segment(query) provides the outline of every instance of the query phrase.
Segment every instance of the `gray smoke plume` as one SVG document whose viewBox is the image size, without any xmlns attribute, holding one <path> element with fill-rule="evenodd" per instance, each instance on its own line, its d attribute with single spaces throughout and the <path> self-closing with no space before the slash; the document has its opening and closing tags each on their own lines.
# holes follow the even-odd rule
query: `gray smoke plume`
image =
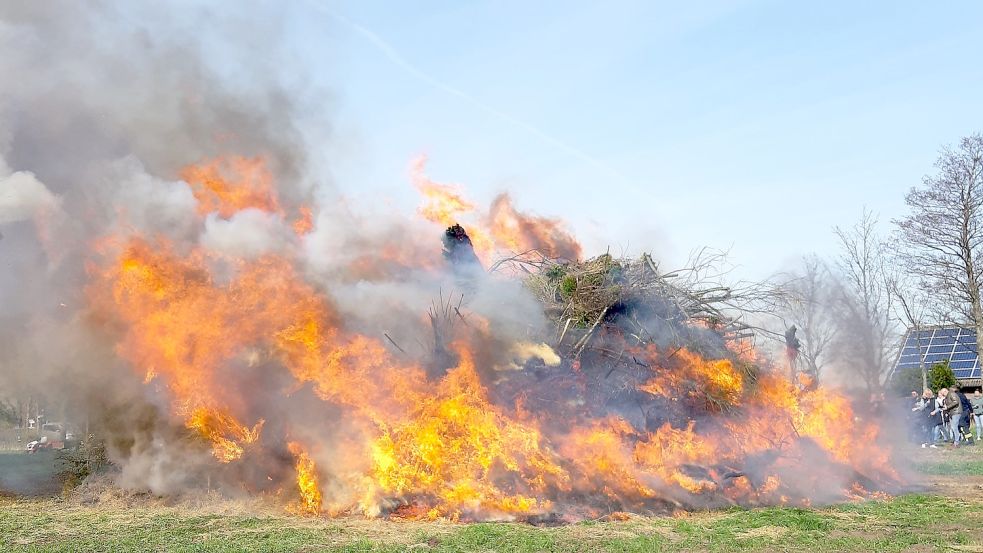
<svg viewBox="0 0 983 553">
<path fill-rule="evenodd" d="M 7 85 L 0 88 L 0 299 L 4 311 L 0 323 L 0 389 L 44 398 L 68 417 L 100 425 L 109 435 L 111 453 L 124 468 L 124 483 L 161 492 L 172 491 L 194 455 L 182 456 L 161 445 L 173 431 L 161 417 L 167 402 L 113 355 L 115 337 L 85 312 L 86 261 L 96 239 L 120 231 L 150 237 L 160 234 L 187 244 L 197 242 L 238 255 L 254 256 L 284 246 L 283 229 L 259 213 L 243 212 L 228 221 L 209 219 L 202 230 L 196 221 L 196 202 L 188 185 L 180 180 L 180 167 L 223 154 L 262 156 L 282 186 L 277 190 L 286 209 L 311 196 L 301 132 L 295 127 L 297 102 L 304 100 L 306 91 L 284 85 L 280 51 L 282 14 L 268 6 L 244 19 L 218 3 L 212 7 L 138 5 L 129 3 L 48 1 L 0 4 L 0 76 Z M 305 119 L 316 124 L 323 115 L 305 111 Z"/>
<path fill-rule="evenodd" d="M 434 341 L 431 327 L 421 321 L 437 297 L 479 309 L 489 324 L 488 343 L 477 346 L 488 367 L 508 364 L 509 353 L 497 345 L 525 336 L 545 323 L 532 298 L 518 283 L 499 282 L 466 291 L 452 275 L 417 269 L 408 260 L 439 256 L 439 236 L 430 226 L 419 227 L 385 213 L 366 213 L 351 209 L 326 186 L 329 176 L 308 174 L 305 137 L 297 125 L 302 104 L 304 124 L 329 128 L 327 114 L 310 111 L 312 92 L 288 84 L 281 52 L 283 15 L 273 6 L 240 18 L 231 7 L 152 6 L 95 1 L 87 2 L 6 3 L 0 9 L 0 73 L 9 84 L 0 90 L 0 302 L 5 307 L 0 326 L 0 387 L 45 398 L 74 421 L 87 420 L 107 438 L 110 455 L 122 468 L 120 484 L 168 494 L 196 481 L 195 468 L 208 462 L 207 451 L 182 441 L 181 421 L 170 420 L 167 390 L 142 382 L 143 367 L 130 367 L 113 352 L 119 339 L 117 331 L 87 310 L 86 289 L 94 256 L 106 236 L 166 237 L 180 253 L 201 245 L 218 255 L 252 260 L 274 252 L 295 260 L 307 279 L 333 300 L 348 329 L 382 339 L 385 335 L 411 358 L 426 357 Z M 322 207 L 313 214 L 313 230 L 300 241 L 284 217 L 249 208 L 225 217 L 212 213 L 202 220 L 190 185 L 181 178 L 182 167 L 224 155 L 261 156 L 272 174 L 281 210 L 289 215 L 313 198 L 317 181 Z M 281 428 L 304 428 L 307 420 L 339 418 L 307 388 L 290 391 L 298 385 L 280 368 L 270 368 L 266 362 L 235 362 L 226 367 L 228 396 L 240 392 L 252 396 L 243 416 L 265 419 L 269 435 Z M 234 273 L 234 265 L 213 259 L 212 277 L 220 282 Z M 330 433 L 320 428 L 316 440 L 330 440 Z M 275 466 L 253 476 L 263 482 Z"/>
</svg>

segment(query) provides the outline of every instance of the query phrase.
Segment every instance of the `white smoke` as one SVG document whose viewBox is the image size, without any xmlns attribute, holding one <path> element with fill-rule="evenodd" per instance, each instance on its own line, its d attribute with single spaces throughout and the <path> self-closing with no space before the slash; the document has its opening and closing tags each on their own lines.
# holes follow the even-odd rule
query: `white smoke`
<svg viewBox="0 0 983 553">
<path fill-rule="evenodd" d="M 5 173 L 6 165 L 0 157 L 0 224 L 31 220 L 41 213 L 51 213 L 59 208 L 59 200 L 34 174 L 28 171 L 21 171 L 10 173 Z"/>
<path fill-rule="evenodd" d="M 231 256 L 252 259 L 268 253 L 283 251 L 293 240 L 292 231 L 277 214 L 250 208 L 238 212 L 228 219 L 224 219 L 213 213 L 208 215 L 205 221 L 204 228 L 200 243 L 208 249 Z"/>
<path fill-rule="evenodd" d="M 141 162 L 132 155 L 111 164 L 100 189 L 106 192 L 101 202 L 106 210 L 105 219 L 127 225 L 131 231 L 149 235 L 164 233 L 169 236 L 187 237 L 195 233 L 197 222 L 197 203 L 189 186 L 181 181 L 169 181 L 149 174 Z"/>
<path fill-rule="evenodd" d="M 123 484 L 158 491 L 174 491 L 188 475 L 187 457 L 175 450 L 173 427 L 165 391 L 142 383 L 141 370 L 120 362 L 114 351 L 118 336 L 86 310 L 90 271 L 99 266 L 101 249 L 122 246 L 103 242 L 106 237 L 139 237 L 152 244 L 164 236 L 184 253 L 201 242 L 230 253 L 253 255 L 287 246 L 284 224 L 257 213 L 243 213 L 227 221 L 212 218 L 202 223 L 191 187 L 178 179 L 183 166 L 226 155 L 264 156 L 286 211 L 307 200 L 306 151 L 295 114 L 298 102 L 306 103 L 308 90 L 285 84 L 281 64 L 282 9 L 271 5 L 254 7 L 247 21 L 223 6 L 158 6 L 120 2 L 54 0 L 50 2 L 0 2 L 0 73 L 8 84 L 0 87 L 0 326 L 0 392 L 8 399 L 43 397 L 68 421 L 90 421 L 107 440 L 112 459 L 124 467 Z M 328 128 L 319 112 L 307 108 L 304 122 Z M 228 47 L 221 58 L 212 55 L 216 45 Z M 199 32 L 202 21 L 208 21 L 208 33 Z M 227 75 L 229 67 L 237 68 L 234 80 Z"/>
</svg>

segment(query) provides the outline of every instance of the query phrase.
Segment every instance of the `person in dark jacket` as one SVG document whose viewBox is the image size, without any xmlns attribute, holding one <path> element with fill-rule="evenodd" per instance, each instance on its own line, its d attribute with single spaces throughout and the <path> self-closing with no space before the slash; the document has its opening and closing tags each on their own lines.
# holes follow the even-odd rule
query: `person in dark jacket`
<svg viewBox="0 0 983 553">
<path fill-rule="evenodd" d="M 937 443 L 940 439 L 944 440 L 948 440 L 948 436 L 947 421 L 945 413 L 946 398 L 948 394 L 948 388 L 941 388 L 931 405 L 932 410 L 927 413 L 930 420 L 930 425 L 932 428 L 931 447 L 935 448 Z"/>
<path fill-rule="evenodd" d="M 934 395 L 930 388 L 925 388 L 921 396 L 913 404 L 911 410 L 914 417 L 914 422 L 916 429 L 920 436 L 921 447 L 924 448 L 933 442 L 933 432 L 934 422 L 931 413 L 934 402 Z"/>
<path fill-rule="evenodd" d="M 960 410 L 957 415 L 953 419 L 952 429 L 954 433 L 954 444 L 958 446 L 964 440 L 972 441 L 972 436 L 969 431 L 970 425 L 970 420 L 973 410 L 972 404 L 964 393 L 958 388 L 953 388 L 952 395 L 955 395 L 958 401 Z"/>
</svg>

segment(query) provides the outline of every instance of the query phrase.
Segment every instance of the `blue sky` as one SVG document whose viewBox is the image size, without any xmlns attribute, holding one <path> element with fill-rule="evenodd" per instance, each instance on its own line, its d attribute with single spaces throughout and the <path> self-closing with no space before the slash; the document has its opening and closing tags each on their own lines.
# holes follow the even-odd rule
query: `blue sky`
<svg viewBox="0 0 983 553">
<path fill-rule="evenodd" d="M 289 30 L 298 65 L 314 84 L 325 87 L 333 121 L 332 137 L 325 141 L 323 161 L 339 187 L 358 201 L 383 201 L 411 213 L 419 201 L 407 178 L 408 160 L 423 152 L 430 156 L 429 172 L 436 180 L 463 183 L 473 198 L 484 203 L 499 191 L 510 190 L 521 209 L 566 219 L 591 254 L 611 250 L 652 251 L 672 265 L 702 245 L 729 249 L 742 274 L 758 278 L 786 266 L 805 253 L 835 254 L 834 225 L 852 225 L 866 204 L 886 222 L 904 213 L 903 194 L 931 169 L 939 147 L 983 128 L 983 71 L 983 4 L 975 2 L 509 2 L 326 2 L 311 0 L 292 5 Z"/>
</svg>

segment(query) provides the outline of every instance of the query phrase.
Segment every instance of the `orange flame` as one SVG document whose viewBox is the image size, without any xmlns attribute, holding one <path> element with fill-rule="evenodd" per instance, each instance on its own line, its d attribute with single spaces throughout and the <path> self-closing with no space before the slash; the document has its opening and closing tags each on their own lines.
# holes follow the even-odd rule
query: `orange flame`
<svg viewBox="0 0 983 553">
<path fill-rule="evenodd" d="M 273 178 L 262 158 L 250 158 L 231 156 L 189 166 L 181 170 L 181 178 L 192 187 L 192 191 L 199 204 L 198 209 L 201 214 L 216 212 L 223 218 L 230 218 L 235 212 L 248 208 L 254 208 L 274 213 L 281 212 L 273 183 Z"/>
<path fill-rule="evenodd" d="M 661 362 L 676 369 L 664 372 L 638 388 L 653 394 L 667 396 L 680 392 L 695 396 L 708 398 L 712 403 L 710 407 L 718 409 L 722 406 L 731 406 L 737 404 L 743 391 L 744 377 L 734 366 L 730 359 L 707 360 L 685 348 L 680 348 L 672 352 L 664 362 L 660 360 L 657 349 L 652 345 L 644 352 L 649 363 L 658 366 Z"/>
<path fill-rule="evenodd" d="M 581 246 L 565 228 L 561 220 L 528 215 L 516 210 L 509 194 L 499 194 L 493 201 L 486 215 L 477 217 L 477 221 L 467 222 L 467 218 L 476 211 L 476 205 L 465 199 L 460 186 L 436 183 L 425 174 L 426 156 L 421 156 L 411 163 L 411 180 L 425 201 L 418 211 L 427 220 L 447 227 L 458 222 L 466 228 L 477 255 L 486 264 L 490 262 L 494 253 L 499 250 L 515 254 L 535 250 L 550 258 L 579 259 L 581 254 Z"/>
<path fill-rule="evenodd" d="M 492 236 L 499 247 L 512 252 L 521 252 L 535 250 L 550 258 L 560 258 L 570 260 L 578 260 L 581 256 L 581 246 L 577 241 L 564 227 L 563 222 L 557 219 L 527 215 L 516 210 L 509 195 L 504 193 L 497 196 L 493 201 L 490 208 L 488 218 Z"/>
<path fill-rule="evenodd" d="M 301 508 L 302 512 L 315 515 L 319 514 L 322 506 L 322 497 L 318 482 L 315 464 L 301 445 L 297 442 L 289 442 L 287 445 L 290 452 L 296 459 L 297 484 L 302 499 Z"/>
<path fill-rule="evenodd" d="M 254 443 L 259 437 L 264 422 L 262 419 L 251 428 L 242 425 L 227 413 L 203 407 L 198 407 L 193 410 L 186 422 L 186 426 L 197 431 L 199 435 L 212 443 L 213 455 L 219 460 L 227 463 L 241 458 L 244 451 L 243 446 Z"/>
<path fill-rule="evenodd" d="M 292 228 L 298 236 L 302 236 L 312 231 L 314 227 L 313 214 L 312 209 L 306 206 L 303 206 L 298 209 L 299 216 L 292 222 Z"/>
<path fill-rule="evenodd" d="M 543 492 L 548 481 L 562 481 L 567 475 L 541 448 L 541 439 L 537 430 L 512 421 L 488 403 L 469 352 L 460 343 L 457 347 L 460 365 L 446 374 L 434 396 L 424 399 L 411 415 L 410 420 L 385 432 L 373 445 L 374 475 L 383 492 L 403 496 L 433 495 L 438 502 L 425 516 L 460 516 L 462 512 L 528 513 L 548 508 L 548 502 L 538 500 L 532 492 Z M 523 482 L 529 493 L 509 493 L 496 484 L 500 480 Z"/>
<path fill-rule="evenodd" d="M 411 181 L 426 201 L 419 209 L 419 213 L 427 220 L 445 226 L 449 226 L 455 223 L 460 215 L 474 211 L 475 205 L 463 198 L 461 190 L 459 186 L 441 184 L 432 180 L 425 174 L 426 156 L 420 156 L 411 162 Z"/>
</svg>

